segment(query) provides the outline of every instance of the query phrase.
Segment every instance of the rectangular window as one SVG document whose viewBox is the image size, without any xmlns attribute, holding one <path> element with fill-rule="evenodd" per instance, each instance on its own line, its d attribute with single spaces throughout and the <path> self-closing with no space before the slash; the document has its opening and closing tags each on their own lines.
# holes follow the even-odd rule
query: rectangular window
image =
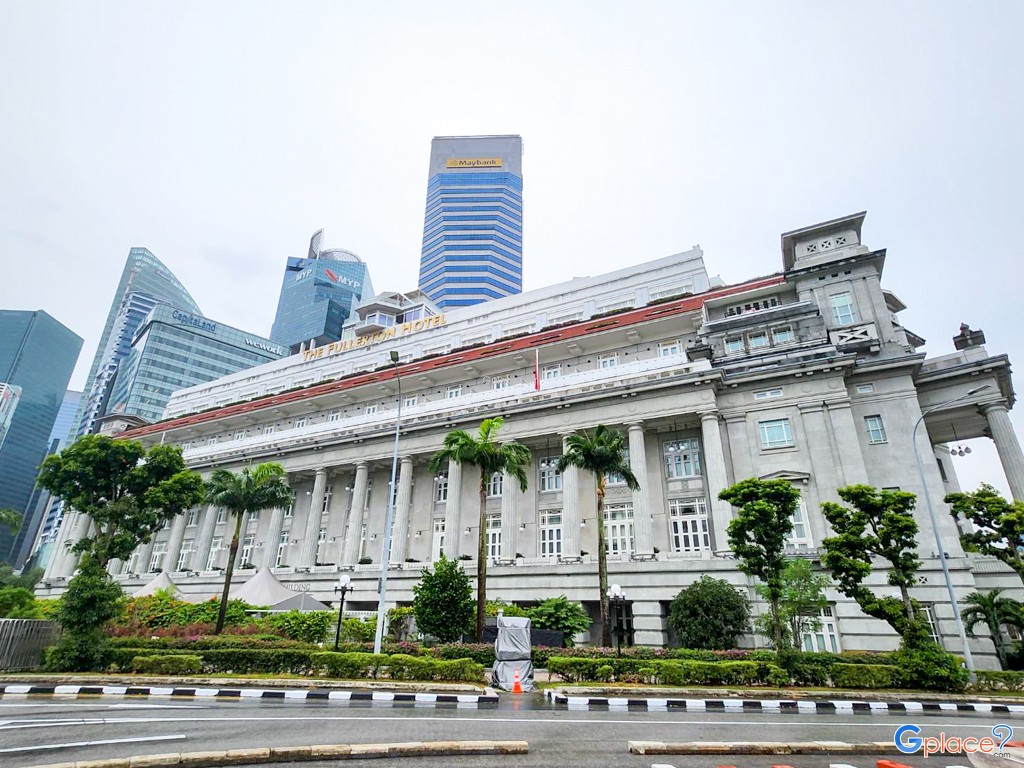
<svg viewBox="0 0 1024 768">
<path fill-rule="evenodd" d="M 783 394 L 783 390 L 779 388 L 756 392 L 754 394 L 754 400 L 761 400 L 781 397 Z"/>
<path fill-rule="evenodd" d="M 222 507 L 217 509 L 215 524 L 224 524 L 227 520 L 227 509 Z"/>
<path fill-rule="evenodd" d="M 729 317 L 761 311 L 779 306 L 779 298 L 774 296 L 765 298 L 731 306 L 726 309 L 726 316 Z"/>
<path fill-rule="evenodd" d="M 487 496 L 491 498 L 501 497 L 503 490 L 503 473 L 497 472 L 491 476 L 487 485 Z"/>
<path fill-rule="evenodd" d="M 551 511 L 541 512 L 541 524 L 539 530 L 539 552 L 541 557 L 559 557 L 562 553 L 562 510 L 553 510 Z"/>
<path fill-rule="evenodd" d="M 560 364 L 557 365 L 542 366 L 541 370 L 541 378 L 544 380 L 558 379 L 561 375 L 561 367 Z"/>
<path fill-rule="evenodd" d="M 448 498 L 448 472 L 441 472 L 435 479 L 435 490 L 434 497 L 435 503 L 439 503 L 446 502 Z"/>
<path fill-rule="evenodd" d="M 798 504 L 791 517 L 792 524 L 792 528 L 787 540 L 787 547 L 791 549 L 804 550 L 811 548 L 813 543 L 809 528 L 806 507 L 804 500 L 800 497 Z"/>
<path fill-rule="evenodd" d="M 438 518 L 434 518 L 433 523 L 432 556 L 431 561 L 436 562 L 445 551 L 445 520 L 442 516 Z"/>
<path fill-rule="evenodd" d="M 887 437 L 882 418 L 880 415 L 872 415 L 864 418 L 866 428 L 870 444 L 878 444 L 887 442 Z"/>
<path fill-rule="evenodd" d="M 682 344 L 680 340 L 674 340 L 672 341 L 659 343 L 658 348 L 658 353 L 659 357 L 668 357 L 677 356 L 682 354 Z"/>
<path fill-rule="evenodd" d="M 263 435 L 272 435 L 275 431 L 275 425 L 271 424 L 265 426 L 263 430 Z"/>
<path fill-rule="evenodd" d="M 199 513 L 199 509 L 189 509 L 186 524 L 187 527 L 192 527 L 198 524 Z"/>
<path fill-rule="evenodd" d="M 252 550 L 255 544 L 255 533 L 247 533 L 243 540 L 238 563 L 235 568 L 242 568 L 251 567 L 251 560 Z"/>
<path fill-rule="evenodd" d="M 794 333 L 790 327 L 785 327 L 783 328 L 776 328 L 772 330 L 773 344 L 778 345 L 793 342 L 795 339 Z"/>
<path fill-rule="evenodd" d="M 618 486 L 625 485 L 625 478 L 621 473 L 611 472 L 605 477 L 606 486 Z M 629 461 L 629 457 L 628 448 L 624 448 L 623 451 L 625 462 L 628 467 Z"/>
<path fill-rule="evenodd" d="M 937 622 L 935 618 L 933 605 L 921 605 L 921 610 L 928 624 L 930 637 L 939 647 L 944 647 L 941 636 L 938 631 Z"/>
<path fill-rule="evenodd" d="M 768 449 L 793 446 L 793 440 L 791 426 L 788 418 L 784 418 L 759 422 L 759 430 L 762 449 Z"/>
<path fill-rule="evenodd" d="M 217 436 L 213 436 L 208 439 L 207 444 L 207 445 L 212 446 L 214 446 L 218 444 L 218 438 Z"/>
<path fill-rule="evenodd" d="M 856 389 L 857 394 L 869 394 L 874 391 L 874 387 L 872 383 L 865 384 L 857 384 Z"/>
<path fill-rule="evenodd" d="M 449 386 L 446 390 L 446 399 L 452 399 L 460 397 L 462 390 L 461 386 Z"/>
<path fill-rule="evenodd" d="M 490 559 L 498 558 L 501 554 L 501 518 L 500 514 L 492 514 L 487 516 L 486 525 L 486 536 L 485 540 L 486 550 L 486 556 Z"/>
<path fill-rule="evenodd" d="M 727 354 L 739 353 L 744 351 L 744 342 L 742 338 L 732 338 L 725 341 L 725 350 Z"/>
<path fill-rule="evenodd" d="M 832 310 L 833 320 L 836 325 L 848 325 L 856 322 L 856 315 L 852 301 L 851 295 L 848 291 L 830 296 L 830 302 Z"/>
<path fill-rule="evenodd" d="M 663 444 L 663 454 L 666 470 L 666 474 L 669 479 L 677 479 L 695 477 L 700 477 L 701 473 L 699 442 L 697 438 L 690 438 L 670 441 Z"/>
<path fill-rule="evenodd" d="M 618 362 L 618 353 L 609 353 L 611 354 L 599 355 L 598 359 L 599 368 L 604 369 L 613 368 L 617 366 Z"/>
<path fill-rule="evenodd" d="M 235 432 L 234 439 L 237 440 L 241 440 L 245 438 L 246 434 L 245 430 L 240 430 Z"/>
<path fill-rule="evenodd" d="M 365 406 L 364 415 L 373 415 L 377 413 L 378 409 L 378 404 L 372 404 Z"/>
<path fill-rule="evenodd" d="M 820 615 L 820 628 L 816 631 L 807 632 L 803 633 L 803 649 L 808 652 L 826 652 L 837 653 L 841 652 L 841 648 L 834 610 L 831 606 L 823 608 Z"/>
<path fill-rule="evenodd" d="M 671 544 L 674 552 L 694 554 L 710 550 L 710 540 L 707 513 L 707 505 L 705 497 L 669 500 Z"/>
<path fill-rule="evenodd" d="M 748 345 L 750 349 L 758 349 L 768 347 L 768 338 L 767 333 L 760 333 L 750 334 L 748 337 Z"/>
<path fill-rule="evenodd" d="M 561 490 L 562 484 L 561 479 L 561 475 L 557 470 L 558 457 L 548 457 L 540 459 L 539 470 L 539 490 L 542 492 L 548 492 Z"/>
<path fill-rule="evenodd" d="M 321 516 L 328 516 L 330 513 L 330 506 L 333 494 L 333 483 L 327 483 L 325 489 L 321 512 Z"/>
<path fill-rule="evenodd" d="M 604 509 L 605 516 L 606 550 L 611 555 L 629 556 L 635 549 L 633 518 L 633 506 L 631 502 L 606 505 Z"/>
<path fill-rule="evenodd" d="M 207 571 L 213 570 L 216 564 L 223 547 L 223 537 L 213 537 L 208 555 L 206 567 Z"/>
<path fill-rule="evenodd" d="M 289 504 L 285 509 L 284 514 L 284 518 L 291 518 L 294 514 L 294 510 L 297 498 L 297 491 L 292 490 L 291 496 L 291 500 Z"/>
<path fill-rule="evenodd" d="M 289 545 L 289 541 L 290 531 L 282 531 L 279 537 L 275 560 L 275 567 L 286 567 L 287 549 Z"/>
<path fill-rule="evenodd" d="M 492 390 L 499 390 L 507 388 L 510 386 L 510 376 L 499 376 L 497 377 L 492 377 L 491 382 Z"/>
<path fill-rule="evenodd" d="M 175 570 L 179 572 L 186 571 L 189 567 L 192 554 L 194 550 L 194 539 L 185 539 L 179 552 Z"/>
<path fill-rule="evenodd" d="M 414 407 L 417 403 L 418 395 L 412 394 L 414 395 L 405 395 L 403 403 L 404 407 Z"/>
<path fill-rule="evenodd" d="M 341 410 L 333 410 L 328 413 L 327 422 L 335 422 L 341 419 Z"/>
<path fill-rule="evenodd" d="M 149 572 L 157 572 L 162 571 L 163 561 L 167 548 L 166 542 L 161 541 L 154 544 L 151 552 L 151 556 L 149 566 Z"/>
<path fill-rule="evenodd" d="M 132 553 L 132 554 L 127 560 L 123 561 L 121 572 L 122 575 L 134 574 L 138 563 L 139 554 L 137 551 Z"/>
<path fill-rule="evenodd" d="M 327 540 L 327 528 L 322 526 L 319 530 L 317 542 L 317 549 L 315 559 L 316 564 L 319 565 L 323 564 L 324 560 L 324 554 L 325 544 Z"/>
<path fill-rule="evenodd" d="M 297 429 L 304 428 L 307 424 L 307 417 L 301 417 L 296 419 L 294 423 L 293 428 Z"/>
</svg>

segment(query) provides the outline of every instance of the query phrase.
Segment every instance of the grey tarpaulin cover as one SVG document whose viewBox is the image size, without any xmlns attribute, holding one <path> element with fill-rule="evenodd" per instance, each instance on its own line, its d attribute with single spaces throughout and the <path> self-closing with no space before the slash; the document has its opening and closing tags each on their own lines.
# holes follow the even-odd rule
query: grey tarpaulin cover
<svg viewBox="0 0 1024 768">
<path fill-rule="evenodd" d="M 530 644 L 531 624 L 530 619 L 523 617 L 509 617 L 499 616 L 497 622 L 497 635 L 495 643 L 496 660 L 493 671 L 493 684 L 500 689 L 509 690 L 513 687 L 514 671 L 519 670 L 520 682 L 524 691 L 533 690 L 533 670 L 531 660 L 531 648 Z"/>
</svg>

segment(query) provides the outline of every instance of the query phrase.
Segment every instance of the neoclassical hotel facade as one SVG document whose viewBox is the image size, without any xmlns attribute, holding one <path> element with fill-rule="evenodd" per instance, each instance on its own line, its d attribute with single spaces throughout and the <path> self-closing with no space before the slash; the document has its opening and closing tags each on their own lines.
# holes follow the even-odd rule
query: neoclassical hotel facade
<svg viewBox="0 0 1024 768">
<path fill-rule="evenodd" d="M 587 473 L 554 471 L 566 435 L 604 423 L 628 435 L 629 461 L 642 486 L 635 492 L 611 477 L 605 512 L 611 578 L 627 595 L 622 626 L 636 644 L 670 643 L 666 605 L 679 590 L 705 574 L 728 580 L 755 599 L 752 581 L 738 571 L 724 537 L 733 509 L 716 497 L 723 488 L 745 477 L 786 478 L 803 497 L 790 541 L 792 555 L 814 559 L 828 530 L 818 506 L 853 482 L 922 493 L 911 435 L 922 412 L 956 398 L 927 415 L 916 439 L 958 595 L 993 586 L 1020 587 L 1000 564 L 964 554 L 942 497 L 958 487 L 945 441 L 991 436 L 1015 498 L 1024 498 L 1024 456 L 1007 414 L 1015 401 L 1007 356 L 987 354 L 981 333 L 964 327 L 948 355 L 925 359 L 922 339 L 900 324 L 901 301 L 881 284 L 886 252 L 862 244 L 863 213 L 784 234 L 782 272 L 730 285 L 708 278 L 700 249 L 434 316 L 400 294 L 382 294 L 362 305 L 354 337 L 174 394 L 162 422 L 129 430 L 126 435 L 149 444 L 179 443 L 190 467 L 201 473 L 266 461 L 283 463 L 296 496 L 290 508 L 267 511 L 244 523 L 239 584 L 259 567 L 269 567 L 286 586 L 332 602 L 339 571 L 350 571 L 355 588 L 347 604 L 355 610 L 376 610 L 398 404 L 401 416 L 388 603 L 408 604 L 422 568 L 444 551 L 474 573 L 478 527 L 478 475 L 457 465 L 436 476 L 427 463 L 452 428 L 474 430 L 484 417 L 504 416 L 503 438 L 524 442 L 534 454 L 526 493 L 500 475 L 488 481 L 487 531 L 489 597 L 525 603 L 563 594 L 597 612 L 596 506 L 594 480 Z M 180 517 L 113 571 L 128 592 L 164 569 L 185 593 L 210 596 L 219 590 L 231 529 L 223 511 L 207 506 Z M 823 649 L 891 649 L 897 640 L 882 622 L 864 617 L 854 604 L 831 589 L 823 629 L 805 644 Z M 959 646 L 928 516 L 919 501 L 921 579 L 914 595 L 928 606 L 935 634 L 950 651 Z M 76 565 L 59 545 L 41 592 L 57 594 Z M 60 541 L 71 543 L 88 522 L 69 515 Z M 994 664 L 990 642 L 977 640 L 978 665 Z"/>
</svg>

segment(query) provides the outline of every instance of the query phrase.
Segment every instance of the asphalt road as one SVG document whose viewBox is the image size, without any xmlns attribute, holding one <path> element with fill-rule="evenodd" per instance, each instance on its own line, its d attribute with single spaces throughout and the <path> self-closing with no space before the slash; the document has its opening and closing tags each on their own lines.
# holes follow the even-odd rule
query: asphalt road
<svg viewBox="0 0 1024 768">
<path fill-rule="evenodd" d="M 895 729 L 908 720 L 900 716 L 870 714 L 832 715 L 614 711 L 576 711 L 552 708 L 535 695 L 516 699 L 504 697 L 499 708 L 358 705 L 323 701 L 251 700 L 173 701 L 165 698 L 6 696 L 0 698 L 0 768 L 31 766 L 74 759 L 92 759 L 154 753 L 292 745 L 447 740 L 509 739 L 529 741 L 531 753 L 523 756 L 403 759 L 402 766 L 501 766 L 505 768 L 548 766 L 646 768 L 656 764 L 692 768 L 724 764 L 747 768 L 787 765 L 797 768 L 819 768 L 833 764 L 875 767 L 875 757 L 657 757 L 629 755 L 627 741 L 793 741 L 834 740 L 859 742 L 891 740 Z M 922 735 L 986 736 L 999 720 L 997 715 L 919 716 Z M 933 768 L 970 765 L 966 757 L 900 758 L 902 763 Z M 383 766 L 380 760 L 344 762 L 345 766 Z M 339 763 L 301 763 L 307 767 Z"/>
</svg>

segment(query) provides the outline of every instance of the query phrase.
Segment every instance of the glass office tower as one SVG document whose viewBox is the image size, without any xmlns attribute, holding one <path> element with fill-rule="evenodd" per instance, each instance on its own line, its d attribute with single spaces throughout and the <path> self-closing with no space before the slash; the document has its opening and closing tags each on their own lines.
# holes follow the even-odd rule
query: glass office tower
<svg viewBox="0 0 1024 768">
<path fill-rule="evenodd" d="M 342 334 L 342 326 L 352 313 L 352 307 L 363 298 L 374 295 L 367 266 L 355 253 L 341 249 L 320 249 L 323 230 L 319 230 L 312 238 L 307 258 L 289 258 L 282 283 L 277 311 L 270 338 L 285 346 L 294 354 L 305 346 L 317 346 L 339 340 Z"/>
<path fill-rule="evenodd" d="M 76 436 L 93 432 L 95 420 L 104 414 L 119 361 L 128 353 L 133 338 L 143 320 L 158 302 L 162 301 L 196 313 L 201 311 L 189 293 L 168 268 L 146 248 L 132 247 L 130 251 L 106 319 L 100 342 L 96 350 L 86 383 L 85 395 L 79 407 Z"/>
<path fill-rule="evenodd" d="M 0 508 L 11 508 L 27 518 L 38 468 L 47 451 L 49 435 L 56 419 L 83 342 L 81 338 L 43 311 L 0 310 L 0 382 L 22 389 L 0 452 Z M 0 561 L 11 561 L 30 525 L 27 519 L 16 539 L 5 526 L 0 526 Z"/>
<path fill-rule="evenodd" d="M 442 310 L 449 307 L 468 306 L 522 292 L 522 139 L 514 135 L 496 136 L 435 137 L 432 142 L 419 278 L 419 286 Z"/>
<path fill-rule="evenodd" d="M 152 422 L 160 419 L 172 392 L 199 384 L 281 358 L 287 354 L 287 348 L 272 341 L 166 304 L 158 304 L 146 316 L 137 331 L 127 354 L 120 363 L 104 414 L 135 414 Z"/>
</svg>

